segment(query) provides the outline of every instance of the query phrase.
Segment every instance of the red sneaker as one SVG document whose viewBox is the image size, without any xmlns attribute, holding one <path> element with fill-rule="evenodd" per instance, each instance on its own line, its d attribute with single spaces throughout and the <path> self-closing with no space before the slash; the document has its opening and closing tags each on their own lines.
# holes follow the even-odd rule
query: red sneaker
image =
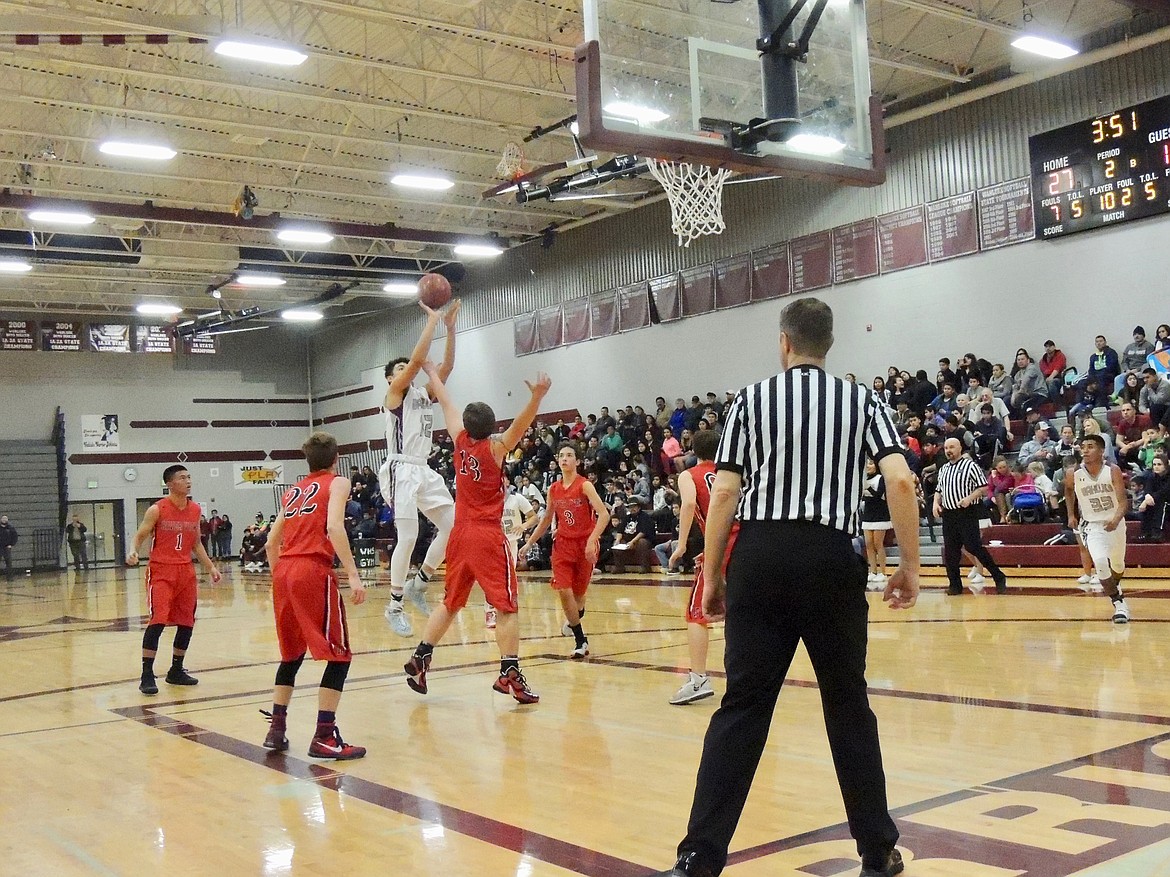
<svg viewBox="0 0 1170 877">
<path fill-rule="evenodd" d="M 499 693 L 511 694 L 519 703 L 528 704 L 539 702 L 539 695 L 531 690 L 522 672 L 515 668 L 509 668 L 506 674 L 499 675 L 492 688 Z"/>
<path fill-rule="evenodd" d="M 345 743 L 341 737 L 337 727 L 333 726 L 328 736 L 323 737 L 315 736 L 308 750 L 308 756 L 315 758 L 325 758 L 337 760 L 350 760 L 364 757 L 367 752 L 366 748 Z"/>
<path fill-rule="evenodd" d="M 421 658 L 416 654 L 403 666 L 407 676 L 407 684 L 413 691 L 426 695 L 427 689 L 426 677 L 431 661 L 431 654 Z"/>
<path fill-rule="evenodd" d="M 272 752 L 282 752 L 288 750 L 289 744 L 286 736 L 286 725 L 284 716 L 275 716 L 271 718 L 271 724 L 269 730 L 263 743 L 263 748 Z"/>
</svg>

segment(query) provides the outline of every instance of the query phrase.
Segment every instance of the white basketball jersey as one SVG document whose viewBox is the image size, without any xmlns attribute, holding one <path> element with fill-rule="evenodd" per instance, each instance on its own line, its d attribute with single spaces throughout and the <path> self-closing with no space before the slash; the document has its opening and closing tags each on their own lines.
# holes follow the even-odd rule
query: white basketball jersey
<svg viewBox="0 0 1170 877">
<path fill-rule="evenodd" d="M 386 421 L 387 453 L 426 459 L 430 454 L 432 447 L 433 421 L 433 403 L 425 390 L 412 385 L 407 388 L 400 406 L 394 409 L 384 409 Z"/>
<path fill-rule="evenodd" d="M 1118 503 L 1112 479 L 1111 467 L 1104 463 L 1095 479 L 1082 465 L 1076 469 L 1074 479 L 1078 510 L 1081 520 L 1089 522 L 1102 522 L 1110 520 L 1116 514 Z"/>
<path fill-rule="evenodd" d="M 502 523 L 505 536 L 515 544 L 519 541 L 524 518 L 533 511 L 532 505 L 527 498 L 517 492 L 512 492 L 505 498 Z"/>
</svg>

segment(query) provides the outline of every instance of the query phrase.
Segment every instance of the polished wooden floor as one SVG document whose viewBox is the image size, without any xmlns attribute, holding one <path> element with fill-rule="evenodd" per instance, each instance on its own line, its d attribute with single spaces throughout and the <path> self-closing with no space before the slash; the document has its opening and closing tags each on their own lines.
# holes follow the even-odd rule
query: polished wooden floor
<svg viewBox="0 0 1170 877">
<path fill-rule="evenodd" d="M 0 873 L 27 875 L 603 875 L 638 877 L 669 866 L 685 823 L 702 737 L 718 697 L 685 707 L 667 705 L 686 665 L 685 581 L 659 576 L 601 577 L 591 589 L 587 622 L 593 656 L 571 663 L 553 596 L 540 575 L 525 576 L 522 595 L 523 665 L 542 702 L 526 707 L 491 691 L 498 656 L 479 610 L 466 610 L 436 654 L 426 698 L 405 686 L 401 666 L 417 640 L 395 637 L 382 620 L 386 582 L 349 616 L 356 656 L 338 719 L 346 738 L 370 748 L 366 759 L 337 765 L 306 758 L 321 665 L 306 664 L 290 713 L 290 753 L 273 757 L 260 748 L 276 659 L 269 578 L 232 568 L 218 587 L 204 582 L 188 665 L 201 684 L 145 698 L 136 690 L 145 599 L 139 571 L 104 570 L 17 579 L 0 589 L 0 752 L 8 775 L 0 809 Z M 1012 594 L 945 597 L 936 577 L 913 612 L 890 612 L 872 595 L 869 684 L 881 728 L 889 788 L 912 877 L 1170 875 L 1170 615 L 1170 579 L 1130 579 L 1132 625 L 1113 626 L 1105 599 L 1082 594 L 1062 572 L 1059 577 L 1014 577 Z M 858 868 L 827 749 L 814 677 L 802 652 L 793 668 L 726 873 L 736 876 L 856 874 Z M 710 666 L 722 666 L 721 631 L 714 631 Z"/>
</svg>

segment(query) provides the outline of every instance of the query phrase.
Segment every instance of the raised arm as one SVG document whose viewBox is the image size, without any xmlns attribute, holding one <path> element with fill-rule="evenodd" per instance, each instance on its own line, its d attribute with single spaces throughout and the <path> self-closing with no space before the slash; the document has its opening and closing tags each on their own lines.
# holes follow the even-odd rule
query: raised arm
<svg viewBox="0 0 1170 877">
<path fill-rule="evenodd" d="M 426 373 L 430 381 L 429 385 L 433 396 L 439 404 L 444 415 L 445 424 L 449 435 L 454 439 L 464 429 L 461 412 L 457 409 L 450 397 L 438 367 L 431 360 L 424 360 L 421 366 L 422 370 Z"/>
<path fill-rule="evenodd" d="M 551 380 L 544 372 L 538 372 L 535 384 L 525 381 L 530 393 L 529 401 L 501 436 L 501 440 L 505 447 L 505 451 L 509 451 L 515 447 L 533 421 L 537 413 L 539 405 L 551 386 Z"/>
<path fill-rule="evenodd" d="M 138 550 L 143 541 L 152 534 L 157 522 L 159 513 L 156 506 L 152 505 L 145 513 L 142 524 L 133 537 L 131 543 L 131 549 L 126 558 L 126 566 L 137 566 L 139 561 Z"/>
<path fill-rule="evenodd" d="M 395 402 L 394 406 L 388 403 L 387 407 L 396 407 L 395 398 L 400 399 L 417 375 L 426 359 L 430 349 L 439 318 L 438 313 L 421 302 L 420 306 L 427 315 L 426 322 L 409 360 L 405 368 L 396 376 L 391 379 L 387 396 L 387 403 Z"/>
<path fill-rule="evenodd" d="M 444 357 L 438 369 L 441 379 L 445 382 L 449 377 L 454 367 L 456 337 L 455 326 L 458 313 L 461 307 L 461 300 L 456 297 L 448 306 L 442 317 L 446 330 Z"/>
</svg>

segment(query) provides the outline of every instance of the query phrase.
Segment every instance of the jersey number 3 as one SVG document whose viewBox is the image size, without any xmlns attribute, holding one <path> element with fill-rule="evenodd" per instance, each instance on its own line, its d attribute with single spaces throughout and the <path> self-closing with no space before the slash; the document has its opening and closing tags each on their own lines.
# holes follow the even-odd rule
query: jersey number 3
<svg viewBox="0 0 1170 877">
<path fill-rule="evenodd" d="M 312 514 L 318 507 L 312 501 L 319 491 L 320 483 L 315 481 L 307 490 L 302 491 L 300 487 L 293 486 L 286 495 L 284 503 L 284 517 L 290 518 L 300 515 Z"/>
</svg>

